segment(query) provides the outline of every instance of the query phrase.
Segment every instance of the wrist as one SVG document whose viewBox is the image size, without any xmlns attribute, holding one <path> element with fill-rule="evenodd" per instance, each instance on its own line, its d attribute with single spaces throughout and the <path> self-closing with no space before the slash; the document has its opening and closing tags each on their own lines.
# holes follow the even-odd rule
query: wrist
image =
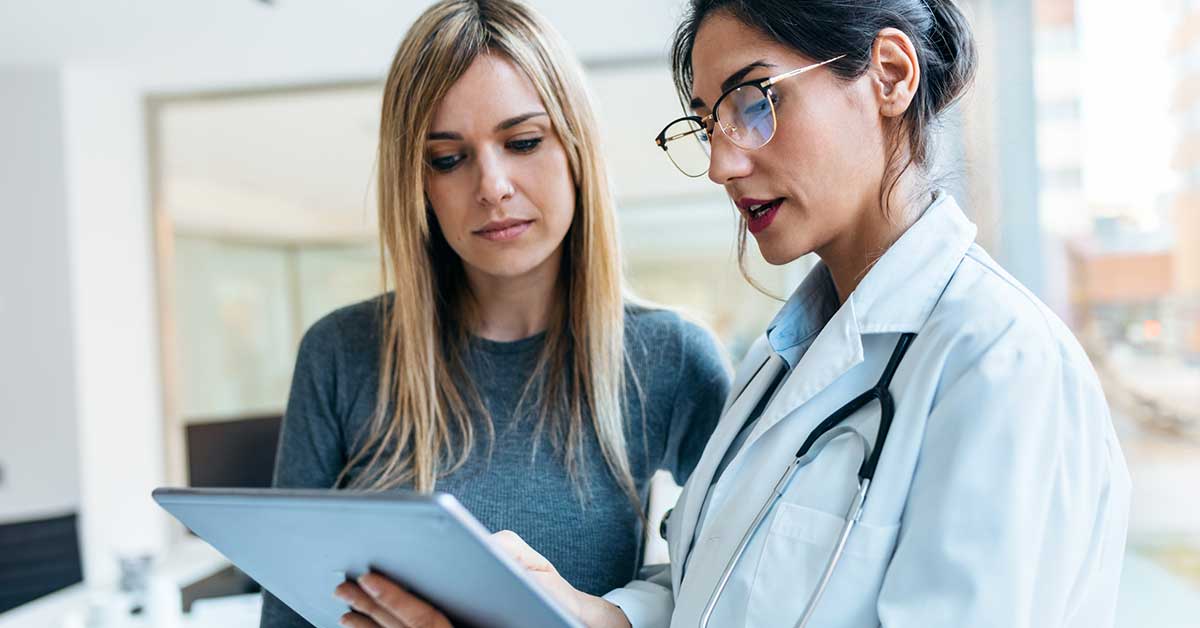
<svg viewBox="0 0 1200 628">
<path fill-rule="evenodd" d="M 581 592 L 578 605 L 580 618 L 587 628 L 631 628 L 631 624 L 622 610 L 616 605 L 601 597 L 586 594 Z"/>
</svg>

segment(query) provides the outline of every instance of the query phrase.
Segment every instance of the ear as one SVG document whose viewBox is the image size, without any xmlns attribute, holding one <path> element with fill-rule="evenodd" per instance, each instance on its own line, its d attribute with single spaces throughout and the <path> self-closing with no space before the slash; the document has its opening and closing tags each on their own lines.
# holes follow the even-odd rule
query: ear
<svg viewBox="0 0 1200 628">
<path fill-rule="evenodd" d="M 913 100 L 920 82 L 921 70 L 915 47 L 909 37 L 900 30 L 891 27 L 880 30 L 874 42 L 868 73 L 870 75 L 881 114 L 886 117 L 899 117 L 905 113 Z"/>
</svg>

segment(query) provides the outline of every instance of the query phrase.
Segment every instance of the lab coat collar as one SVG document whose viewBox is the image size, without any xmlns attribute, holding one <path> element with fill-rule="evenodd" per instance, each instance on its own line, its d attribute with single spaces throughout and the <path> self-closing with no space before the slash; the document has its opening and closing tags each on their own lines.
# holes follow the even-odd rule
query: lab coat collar
<svg viewBox="0 0 1200 628">
<path fill-rule="evenodd" d="M 925 212 L 880 258 L 849 297 L 827 322 L 798 361 L 791 376 L 785 381 L 776 397 L 763 414 L 743 448 L 794 410 L 807 402 L 864 360 L 862 335 L 918 332 L 928 318 L 955 270 L 974 241 L 976 230 L 950 195 L 940 192 Z M 821 315 L 810 311 L 796 311 L 792 315 L 809 318 L 794 328 L 803 330 Z M 796 293 L 812 288 L 806 279 Z M 809 274 L 829 273 L 822 265 Z"/>
<path fill-rule="evenodd" d="M 952 197 L 940 191 L 922 216 L 877 262 L 850 297 L 861 333 L 894 333 L 915 332 L 926 320 L 955 267 L 975 238 L 975 226 L 967 220 Z M 828 269 L 823 262 L 818 262 L 771 322 L 766 335 L 772 350 L 784 359 L 790 370 L 795 368 L 808 343 L 830 322 L 839 309 L 836 290 Z"/>
<path fill-rule="evenodd" d="M 956 269 L 975 239 L 977 228 L 965 216 L 952 196 L 939 191 L 934 201 L 917 221 L 880 258 L 849 297 L 862 334 L 915 333 L 924 325 Z"/>
</svg>

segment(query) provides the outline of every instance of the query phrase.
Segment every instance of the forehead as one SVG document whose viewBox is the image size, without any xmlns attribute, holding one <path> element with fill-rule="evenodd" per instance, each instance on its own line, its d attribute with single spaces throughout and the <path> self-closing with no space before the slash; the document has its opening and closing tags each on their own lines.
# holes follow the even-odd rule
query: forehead
<svg viewBox="0 0 1200 628">
<path fill-rule="evenodd" d="M 777 66 L 768 70 L 751 73 L 752 78 L 760 78 L 764 73 L 775 74 L 808 64 L 807 59 L 787 46 L 779 43 L 758 30 L 725 12 L 717 12 L 704 19 L 697 33 L 692 53 L 693 83 L 692 96 L 701 98 L 709 106 L 722 94 L 721 85 L 728 77 L 751 63 L 763 62 Z"/>
<path fill-rule="evenodd" d="M 506 57 L 493 54 L 486 54 L 478 57 L 467 70 L 451 87 L 435 108 L 433 119 L 433 130 L 470 130 L 476 128 L 489 130 L 496 124 L 517 115 L 541 110 L 545 107 L 531 80 Z"/>
</svg>

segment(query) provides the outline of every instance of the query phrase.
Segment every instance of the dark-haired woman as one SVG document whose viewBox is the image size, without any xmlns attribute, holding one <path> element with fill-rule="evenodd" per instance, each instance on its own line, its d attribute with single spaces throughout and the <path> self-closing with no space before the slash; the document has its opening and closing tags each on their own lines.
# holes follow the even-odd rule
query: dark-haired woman
<svg viewBox="0 0 1200 628">
<path fill-rule="evenodd" d="M 822 261 L 801 284 L 739 369 L 726 410 L 667 525 L 671 567 L 599 598 L 572 590 L 547 562 L 509 533 L 497 539 L 588 626 L 681 627 L 1095 627 L 1112 625 L 1127 524 L 1130 484 L 1101 388 L 1086 356 L 1063 323 L 974 243 L 976 229 L 951 197 L 929 184 L 929 129 L 969 85 L 977 55 L 966 19 L 951 0 L 805 0 L 694 0 L 673 47 L 677 86 L 695 114 L 667 125 L 657 141 L 681 170 L 724 186 L 768 263 L 785 264 L 814 251 Z"/>
</svg>

